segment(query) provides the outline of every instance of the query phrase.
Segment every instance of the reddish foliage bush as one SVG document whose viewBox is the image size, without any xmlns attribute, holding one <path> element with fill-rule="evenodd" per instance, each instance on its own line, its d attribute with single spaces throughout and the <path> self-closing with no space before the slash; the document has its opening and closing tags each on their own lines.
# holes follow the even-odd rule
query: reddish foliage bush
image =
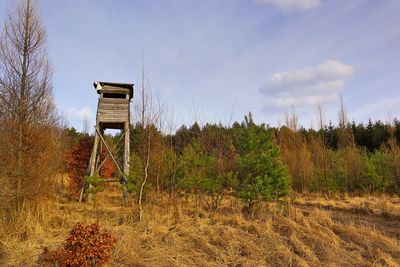
<svg viewBox="0 0 400 267">
<path fill-rule="evenodd" d="M 84 176 L 87 175 L 86 173 L 90 158 L 93 144 L 93 139 L 89 137 L 84 137 L 79 140 L 79 142 L 73 145 L 67 154 L 67 158 L 68 172 L 70 180 L 68 188 L 72 198 L 76 200 L 79 198 L 79 194 L 83 184 Z"/>
<path fill-rule="evenodd" d="M 85 176 L 88 175 L 87 170 L 90 159 L 93 146 L 93 138 L 85 136 L 80 139 L 78 143 L 72 145 L 66 156 L 67 168 L 70 179 L 70 182 L 68 188 L 72 199 L 78 200 Z M 115 177 L 116 167 L 114 163 L 111 158 L 107 158 L 103 164 L 100 170 L 100 175 L 105 178 L 110 178 Z M 102 158 L 105 158 L 108 152 L 104 149 L 101 154 L 102 154 Z"/>
<path fill-rule="evenodd" d="M 112 251 L 116 243 L 116 239 L 112 234 L 100 229 L 99 224 L 93 224 L 86 226 L 79 223 L 73 227 L 70 232 L 70 236 L 66 239 L 63 247 L 52 250 L 45 248 L 40 260 L 42 264 L 51 264 L 62 267 L 85 266 L 100 266 L 105 264 L 110 261 L 112 255 Z"/>
<path fill-rule="evenodd" d="M 107 158 L 104 163 L 100 170 L 100 173 L 101 177 L 106 178 L 111 178 L 115 177 L 116 169 L 116 167 L 114 163 L 111 158 Z M 106 155 L 106 151 L 103 151 L 102 155 Z"/>
</svg>

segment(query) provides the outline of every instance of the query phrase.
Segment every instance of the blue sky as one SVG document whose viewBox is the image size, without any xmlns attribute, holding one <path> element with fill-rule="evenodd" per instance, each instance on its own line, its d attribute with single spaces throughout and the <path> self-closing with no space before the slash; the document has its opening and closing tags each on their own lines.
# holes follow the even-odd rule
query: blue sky
<svg viewBox="0 0 400 267">
<path fill-rule="evenodd" d="M 256 121 L 276 125 L 284 123 L 284 113 L 295 108 L 301 125 L 317 127 L 317 104 L 321 103 L 327 121 L 337 122 L 341 94 L 350 120 L 365 121 L 369 118 L 387 120 L 389 111 L 392 117 L 400 117 L 400 0 L 261 0 L 185 1 L 75 0 L 64 1 L 46 0 L 37 0 L 38 7 L 48 34 L 48 44 L 54 72 L 53 83 L 56 103 L 70 125 L 81 130 L 85 116 L 93 125 L 95 118 L 97 96 L 92 86 L 94 80 L 122 82 L 131 82 L 140 87 L 143 58 L 146 73 L 151 83 L 152 91 L 157 91 L 173 112 L 176 125 L 193 123 L 193 113 L 199 114 L 199 122 L 216 122 L 229 123 L 230 119 L 241 121 L 244 114 L 252 110 Z M 15 0 L 0 0 L 0 21 L 4 21 L 6 10 L 15 4 Z"/>
</svg>

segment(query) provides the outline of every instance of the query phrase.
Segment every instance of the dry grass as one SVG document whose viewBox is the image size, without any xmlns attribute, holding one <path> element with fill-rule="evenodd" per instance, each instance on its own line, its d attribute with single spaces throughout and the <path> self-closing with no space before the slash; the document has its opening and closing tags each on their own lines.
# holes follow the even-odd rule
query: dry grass
<svg viewBox="0 0 400 267">
<path fill-rule="evenodd" d="M 331 210 L 336 210 L 347 211 L 355 213 L 373 214 L 390 218 L 396 218 L 400 219 L 400 196 L 376 195 L 355 196 L 351 197 L 345 194 L 339 194 L 329 197 L 325 195 L 318 195 L 314 194 L 310 195 L 299 195 L 296 196 L 296 202 L 301 205 L 313 206 L 316 207 Z"/>
<path fill-rule="evenodd" d="M 145 214 L 143 221 L 138 221 L 136 215 L 137 207 L 126 208 L 120 207 L 120 195 L 116 188 L 110 188 L 99 196 L 101 225 L 114 233 L 119 240 L 110 266 L 400 266 L 400 248 L 398 239 L 376 229 L 374 225 L 362 226 L 354 222 L 339 222 L 332 219 L 333 213 L 315 207 L 304 209 L 300 207 L 282 208 L 272 204 L 258 207 L 253 218 L 249 219 L 242 215 L 240 202 L 233 198 L 227 199 L 219 210 L 213 213 L 204 210 L 196 215 L 191 201 L 172 202 L 165 197 L 160 202 L 149 200 L 144 208 Z M 63 201 L 43 205 L 44 215 L 41 219 L 27 212 L 24 227 L 1 232 L 0 253 L 0 266 L 34 266 L 44 246 L 55 246 L 60 244 L 68 234 L 68 230 L 77 222 L 90 223 L 97 219 L 91 204 L 70 203 Z M 378 210 L 380 205 L 372 199 L 363 200 L 348 198 L 349 204 L 368 201 Z M 313 198 L 301 200 L 313 202 Z M 340 200 L 334 203 L 342 204 Z"/>
</svg>

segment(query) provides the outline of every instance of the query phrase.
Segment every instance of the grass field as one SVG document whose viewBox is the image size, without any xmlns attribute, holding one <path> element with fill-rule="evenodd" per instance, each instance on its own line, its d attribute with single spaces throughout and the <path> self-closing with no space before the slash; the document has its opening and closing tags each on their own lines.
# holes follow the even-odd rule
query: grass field
<svg viewBox="0 0 400 267">
<path fill-rule="evenodd" d="M 241 202 L 232 197 L 228 197 L 217 211 L 213 212 L 203 209 L 196 213 L 191 199 L 170 200 L 167 196 L 161 197 L 149 196 L 144 207 L 144 220 L 137 221 L 137 206 L 121 207 L 120 193 L 117 187 L 110 187 L 98 195 L 100 225 L 104 228 L 112 231 L 118 240 L 110 266 L 400 266 L 400 199 L 386 196 L 344 197 L 330 197 L 313 195 L 297 196 L 295 202 L 290 205 L 272 203 L 258 206 L 252 219 L 243 215 Z M 39 265 L 37 261 L 44 247 L 52 247 L 60 245 L 68 234 L 68 230 L 77 222 L 91 223 L 96 221 L 96 213 L 90 203 L 80 204 L 61 199 L 43 206 L 40 218 L 34 214 L 24 214 L 25 220 L 18 229 L 2 229 L 0 247 L 0 266 L 34 266 Z"/>
</svg>

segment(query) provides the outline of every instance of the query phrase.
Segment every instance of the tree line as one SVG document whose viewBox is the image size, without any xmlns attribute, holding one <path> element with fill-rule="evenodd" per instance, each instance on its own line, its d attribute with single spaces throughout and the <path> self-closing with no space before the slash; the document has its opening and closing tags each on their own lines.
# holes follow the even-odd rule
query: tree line
<svg viewBox="0 0 400 267">
<path fill-rule="evenodd" d="M 264 142 L 276 149 L 276 156 L 287 168 L 291 177 L 292 189 L 299 192 L 354 192 L 358 193 L 371 192 L 399 193 L 400 155 L 399 151 L 400 135 L 400 123 L 396 119 L 390 123 L 374 122 L 370 121 L 367 125 L 351 123 L 346 123 L 334 126 L 330 123 L 327 127 L 323 126 L 319 130 L 298 128 L 294 116 L 282 127 L 270 127 L 265 124 L 256 125 L 249 114 L 242 123 L 236 122 L 229 127 L 218 124 L 206 124 L 201 127 L 196 123 L 189 127 L 182 126 L 173 135 L 164 135 L 152 125 L 153 144 L 151 162 L 150 183 L 154 188 L 168 190 L 180 189 L 197 191 L 199 185 L 205 179 L 210 181 L 203 183 L 201 190 L 213 194 L 240 187 L 247 174 L 251 173 L 250 169 L 243 168 L 241 158 L 245 146 L 250 146 L 263 134 Z M 141 129 L 135 124 L 132 133 L 132 153 L 137 162 L 132 165 L 133 177 L 139 177 L 142 171 L 140 161 L 143 157 L 140 150 Z M 270 166 L 271 160 L 254 158 L 252 162 L 245 162 L 249 165 L 260 164 L 252 167 L 260 171 L 267 166 L 271 169 L 279 169 L 275 165 Z M 267 152 L 270 147 L 261 145 L 250 149 L 253 154 Z M 250 124 L 263 133 L 247 133 L 252 130 Z M 248 134 L 248 141 L 240 135 Z"/>
<path fill-rule="evenodd" d="M 400 179 L 399 121 L 395 119 L 391 123 L 374 122 L 370 120 L 367 125 L 346 122 L 346 117 L 337 127 L 330 123 L 326 127 L 322 123 L 319 130 L 302 128 L 297 125 L 297 118 L 295 113 L 288 117 L 284 126 L 278 127 L 271 127 L 266 124 L 256 124 L 250 112 L 241 123 L 236 122 L 229 126 L 208 123 L 202 126 L 196 123 L 190 126 L 183 125 L 173 133 L 165 134 L 155 123 L 143 124 L 139 122 L 131 126 L 131 156 L 128 191 L 138 193 L 143 183 L 144 172 L 147 165 L 147 180 L 144 193 L 153 192 L 174 197 L 188 193 L 195 195 L 195 207 L 206 206 L 215 210 L 226 194 L 238 196 L 249 207 L 260 201 L 274 200 L 293 192 L 316 192 L 330 194 L 336 192 L 371 193 L 399 193 Z M 107 137 L 110 142 L 118 140 L 119 135 Z"/>
</svg>

